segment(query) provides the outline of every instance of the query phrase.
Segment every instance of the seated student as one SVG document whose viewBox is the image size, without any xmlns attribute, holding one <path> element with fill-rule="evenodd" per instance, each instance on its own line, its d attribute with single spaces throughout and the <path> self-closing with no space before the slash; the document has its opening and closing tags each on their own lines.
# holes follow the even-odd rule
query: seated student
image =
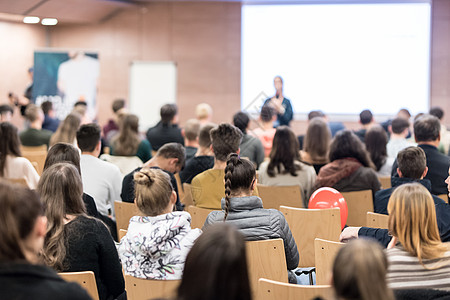
<svg viewBox="0 0 450 300">
<path fill-rule="evenodd" d="M 391 171 L 394 159 L 387 155 L 387 146 L 388 139 L 387 135 L 385 131 L 382 127 L 378 125 L 374 125 L 366 132 L 365 141 L 366 148 L 369 153 L 371 159 L 375 166 L 376 170 L 378 176 L 390 176 Z"/>
<path fill-rule="evenodd" d="M 103 136 L 105 140 L 109 143 L 110 139 L 119 131 L 119 115 L 125 114 L 126 113 L 125 104 L 125 100 L 123 99 L 117 99 L 113 101 L 112 105 L 112 109 L 113 113 L 112 118 L 108 120 L 108 123 L 104 126 L 103 127 Z"/>
<path fill-rule="evenodd" d="M 41 104 L 41 108 L 44 114 L 44 120 L 42 126 L 42 128 L 54 132 L 57 130 L 60 122 L 55 116 L 55 112 L 53 109 L 53 103 L 50 101 L 46 101 Z"/>
<path fill-rule="evenodd" d="M 140 158 L 142 162 L 146 162 L 148 160 L 152 157 L 151 152 L 151 146 L 148 140 L 140 138 L 138 130 L 139 128 L 139 119 L 136 115 L 132 114 L 126 114 L 120 119 L 119 124 L 119 130 L 118 134 L 111 139 L 110 146 L 110 155 L 127 156 L 136 156 Z"/>
<path fill-rule="evenodd" d="M 186 257 L 195 240 L 201 235 L 201 229 L 190 229 L 191 217 L 188 212 L 180 211 L 173 211 L 177 196 L 170 182 L 170 177 L 166 173 L 159 169 L 142 168 L 134 173 L 135 191 L 136 196 L 135 202 L 142 216 L 131 217 L 127 233 L 121 240 L 117 248 L 125 274 L 144 279 L 173 280 L 181 278 Z"/>
<path fill-rule="evenodd" d="M 213 112 L 212 108 L 209 104 L 205 103 L 201 103 L 197 105 L 195 109 L 195 114 L 198 121 L 199 119 L 200 124 L 203 125 L 210 123 L 212 120 L 212 116 Z"/>
<path fill-rule="evenodd" d="M 76 133 L 81 123 L 81 116 L 76 113 L 70 113 L 59 126 L 55 133 L 51 136 L 49 145 L 52 146 L 57 143 L 70 143 L 76 147 L 77 145 L 76 137 Z"/>
<path fill-rule="evenodd" d="M 405 139 L 409 133 L 409 128 L 410 124 L 409 121 L 402 118 L 397 118 L 392 120 L 391 124 L 388 129 L 390 134 L 390 139 L 386 146 L 387 152 L 388 157 L 395 159 L 397 156 L 398 152 L 402 150 L 407 147 L 416 145 L 415 143 L 411 143 Z"/>
<path fill-rule="evenodd" d="M 375 242 L 368 239 L 366 240 L 356 240 L 342 246 L 335 257 L 333 265 L 332 285 L 336 295 L 336 299 L 349 300 L 357 299 L 362 300 L 377 300 L 382 299 L 391 300 L 395 299 L 393 292 L 387 285 L 386 280 L 386 275 L 388 267 L 388 263 L 386 257 L 381 247 Z"/>
<path fill-rule="evenodd" d="M 57 163 L 44 171 L 38 185 L 38 191 L 46 209 L 45 213 L 48 219 L 48 227 L 43 250 L 43 259 L 46 264 L 59 272 L 94 271 L 100 299 L 126 299 L 125 286 L 119 259 L 113 240 L 106 226 L 99 220 L 86 216 L 86 210 L 82 198 L 83 190 L 81 178 L 76 167 L 68 163 Z"/>
<path fill-rule="evenodd" d="M 398 187 L 393 193 L 388 204 L 389 218 L 389 230 L 393 237 L 386 252 L 388 260 L 388 266 L 387 280 L 390 287 L 394 289 L 419 288 L 428 289 L 436 289 L 450 291 L 450 243 L 442 243 L 437 225 L 435 206 L 430 193 L 426 188 L 417 183 L 409 183 Z"/>
<path fill-rule="evenodd" d="M 238 228 L 248 241 L 271 239 L 279 238 L 283 239 L 285 249 L 286 261 L 288 269 L 292 270 L 297 268 L 299 260 L 299 255 L 296 243 L 287 223 L 282 213 L 274 209 L 264 209 L 262 201 L 258 196 L 252 196 L 257 183 L 255 166 L 248 159 L 242 159 L 236 154 L 230 154 L 226 164 L 224 179 L 225 183 L 225 198 L 222 198 L 221 203 L 222 211 L 214 211 L 209 214 L 205 222 L 204 228 L 211 224 L 226 221 Z M 292 282 L 296 283 L 295 276 L 290 272 L 290 276 Z"/>
<path fill-rule="evenodd" d="M 198 149 L 199 145 L 198 136 L 199 138 L 200 125 L 201 127 L 200 122 L 196 119 L 189 119 L 182 130 L 182 134 L 184 138 L 184 142 L 186 154 L 186 161 L 187 161 L 193 157 L 194 157 Z"/>
<path fill-rule="evenodd" d="M 261 141 L 257 138 L 248 134 L 247 132 L 249 125 L 250 120 L 248 115 L 243 112 L 237 112 L 233 117 L 233 123 L 236 127 L 240 129 L 243 135 L 243 137 L 240 146 L 240 155 L 249 159 L 255 164 L 257 168 L 264 159 L 264 149 Z"/>
<path fill-rule="evenodd" d="M 181 282 L 178 288 L 177 300 L 205 299 L 224 300 L 251 300 L 251 292 L 249 280 L 246 255 L 245 240 L 241 233 L 232 226 L 226 223 L 219 223 L 208 226 L 207 230 L 198 238 L 187 257 Z"/>
<path fill-rule="evenodd" d="M 65 299 L 74 300 L 91 299 L 85 290 L 75 283 L 66 282 L 51 269 L 40 264 L 40 253 L 42 249 L 47 228 L 47 220 L 44 214 L 44 208 L 37 194 L 29 189 L 0 180 L 0 234 L 2 241 L 0 245 L 0 282 L 2 299 L 45 299 L 54 300 Z"/>
<path fill-rule="evenodd" d="M 23 146 L 34 146 L 49 145 L 50 137 L 54 133 L 48 130 L 42 129 L 42 124 L 44 120 L 44 114 L 40 108 L 33 104 L 29 104 L 25 111 L 25 117 L 29 124 L 29 128 L 21 132 L 19 136 Z"/>
<path fill-rule="evenodd" d="M 95 118 L 95 112 L 94 112 L 92 107 L 88 107 L 88 105 L 85 100 L 81 96 L 79 100 L 74 105 L 72 112 L 78 113 L 80 115 L 81 119 L 81 123 L 82 125 L 92 123 Z"/>
<path fill-rule="evenodd" d="M 266 161 L 262 163 L 259 169 L 259 182 L 264 185 L 275 186 L 279 186 L 300 185 L 302 192 L 302 200 L 306 204 L 313 190 L 316 178 L 316 173 L 313 167 L 300 161 L 300 157 L 297 138 L 291 129 L 286 126 L 279 126 L 276 131 L 270 156 L 270 161 Z"/>
<path fill-rule="evenodd" d="M 174 175 L 175 173 L 179 172 L 184 164 L 185 154 L 184 148 L 181 144 L 175 143 L 168 143 L 161 147 L 153 158 L 146 162 L 143 166 L 138 168 L 126 175 L 123 179 L 121 193 L 121 198 L 123 202 L 133 203 L 135 198 L 135 193 L 134 189 L 135 185 L 134 180 L 134 173 L 140 171 L 144 167 L 161 169 L 167 173 L 170 177 L 172 185 L 177 195 L 177 200 L 175 206 L 177 211 L 182 211 L 184 207 L 179 200 L 177 185 Z"/>
<path fill-rule="evenodd" d="M 361 110 L 359 123 L 360 123 L 362 127 L 363 128 L 359 130 L 354 132 L 357 137 L 364 143 L 365 141 L 365 137 L 367 130 L 375 124 L 375 119 L 374 121 L 373 115 L 371 111 L 366 109 L 362 111 Z"/>
<path fill-rule="evenodd" d="M 238 153 L 240 142 L 242 138 L 242 133 L 239 129 L 232 125 L 227 123 L 223 123 L 210 131 L 211 141 L 215 159 L 213 168 L 205 171 L 199 174 L 192 179 L 192 192 L 193 200 L 196 206 L 211 209 L 221 209 L 220 200 L 224 194 L 225 190 L 223 180 L 227 157 L 231 153 Z"/>
<path fill-rule="evenodd" d="M 184 146 L 184 140 L 182 135 L 181 130 L 178 126 L 177 106 L 174 104 L 166 104 L 161 107 L 160 111 L 161 121 L 155 126 L 149 129 L 146 134 L 147 138 L 151 145 L 153 150 L 156 151 L 164 145 L 164 144 L 174 142 L 179 143 Z"/>
<path fill-rule="evenodd" d="M 320 168 L 329 162 L 328 156 L 329 152 L 331 137 L 330 130 L 325 120 L 321 117 L 317 117 L 310 120 L 308 126 L 306 136 L 305 135 L 303 150 L 300 151 L 300 156 L 302 161 L 311 164 L 314 168 L 318 175 Z"/>
<path fill-rule="evenodd" d="M 39 180 L 39 176 L 36 170 L 28 159 L 21 157 L 20 141 L 18 135 L 18 130 L 14 125 L 8 122 L 1 122 L 0 127 L 0 177 L 11 179 L 17 179 L 24 178 L 26 181 L 29 188 L 35 189 Z"/>
<path fill-rule="evenodd" d="M 381 185 L 374 169 L 374 165 L 363 144 L 354 133 L 349 130 L 342 130 L 337 133 L 331 142 L 329 156 L 330 162 L 321 168 L 317 177 L 316 184 L 316 188 L 325 187 L 332 187 L 341 192 L 346 192 L 372 189 L 373 199 L 376 191 L 380 189 Z"/>
<path fill-rule="evenodd" d="M 207 170 L 211 169 L 214 165 L 214 154 L 211 148 L 211 141 L 210 132 L 215 126 L 211 124 L 207 124 L 202 126 L 199 133 L 198 142 L 199 147 L 194 157 L 186 161 L 186 164 L 184 168 L 180 173 L 180 178 L 182 183 L 191 183 L 192 179 L 197 175 Z"/>
<path fill-rule="evenodd" d="M 266 105 L 261 108 L 259 120 L 259 124 L 260 126 L 248 132 L 251 134 L 259 139 L 263 145 L 265 157 L 268 157 L 272 148 L 273 139 L 275 134 L 276 130 L 273 126 L 273 124 L 276 120 L 277 116 L 273 107 Z"/>
</svg>

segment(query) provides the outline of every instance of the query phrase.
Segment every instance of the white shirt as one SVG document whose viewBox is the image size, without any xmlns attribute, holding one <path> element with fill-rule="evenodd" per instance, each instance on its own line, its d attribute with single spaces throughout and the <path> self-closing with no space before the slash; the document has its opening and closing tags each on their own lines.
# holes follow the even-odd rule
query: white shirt
<svg viewBox="0 0 450 300">
<path fill-rule="evenodd" d="M 121 201 L 120 195 L 122 183 L 122 175 L 118 167 L 108 162 L 103 161 L 91 155 L 83 154 L 81 157 L 81 169 L 83 185 L 83 191 L 94 198 L 98 211 L 104 215 L 108 215 L 108 209 L 111 209 L 112 214 L 114 217 L 114 201 Z"/>
<path fill-rule="evenodd" d="M 15 179 L 24 178 L 26 181 L 30 189 L 36 189 L 38 182 L 40 178 L 37 172 L 29 160 L 23 157 L 18 157 L 10 155 L 6 155 L 6 161 L 4 171 L 4 177 L 10 179 Z"/>
</svg>

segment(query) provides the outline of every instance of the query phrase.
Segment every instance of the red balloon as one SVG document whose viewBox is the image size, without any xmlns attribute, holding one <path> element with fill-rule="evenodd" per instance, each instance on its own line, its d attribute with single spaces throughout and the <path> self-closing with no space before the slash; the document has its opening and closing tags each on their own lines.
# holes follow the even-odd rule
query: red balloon
<svg viewBox="0 0 450 300">
<path fill-rule="evenodd" d="M 309 200 L 308 209 L 322 209 L 333 208 L 337 207 L 340 208 L 341 224 L 341 229 L 343 229 L 346 223 L 348 215 L 348 211 L 347 204 L 344 198 L 340 192 L 335 189 L 328 187 L 323 187 L 316 190 L 311 196 Z"/>
</svg>

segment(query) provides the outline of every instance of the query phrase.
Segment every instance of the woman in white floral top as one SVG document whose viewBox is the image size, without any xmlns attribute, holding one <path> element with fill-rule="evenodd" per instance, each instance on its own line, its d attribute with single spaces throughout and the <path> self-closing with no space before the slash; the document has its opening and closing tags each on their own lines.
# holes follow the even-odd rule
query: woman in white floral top
<svg viewBox="0 0 450 300">
<path fill-rule="evenodd" d="M 143 168 L 134 174 L 135 188 L 135 202 L 143 216 L 135 216 L 131 218 L 126 236 L 122 238 L 118 246 L 119 256 L 126 274 L 136 277 L 146 279 L 169 280 L 181 279 L 186 256 L 194 243 L 201 233 L 201 229 L 190 229 L 191 217 L 189 213 L 181 211 L 173 211 L 177 197 L 171 184 L 169 176 L 161 170 L 156 169 Z"/>
</svg>

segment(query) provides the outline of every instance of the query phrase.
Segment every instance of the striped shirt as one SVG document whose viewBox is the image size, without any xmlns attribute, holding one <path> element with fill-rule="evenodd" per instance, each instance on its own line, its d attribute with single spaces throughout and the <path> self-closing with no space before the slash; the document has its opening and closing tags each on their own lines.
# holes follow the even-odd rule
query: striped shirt
<svg viewBox="0 0 450 300">
<path fill-rule="evenodd" d="M 388 262 L 387 281 L 389 286 L 394 289 L 437 289 L 450 291 L 450 250 L 445 253 L 443 258 L 433 259 L 425 259 L 422 261 L 426 268 L 419 262 L 418 258 L 405 251 L 401 245 L 398 245 L 393 248 L 386 250 Z"/>
</svg>

